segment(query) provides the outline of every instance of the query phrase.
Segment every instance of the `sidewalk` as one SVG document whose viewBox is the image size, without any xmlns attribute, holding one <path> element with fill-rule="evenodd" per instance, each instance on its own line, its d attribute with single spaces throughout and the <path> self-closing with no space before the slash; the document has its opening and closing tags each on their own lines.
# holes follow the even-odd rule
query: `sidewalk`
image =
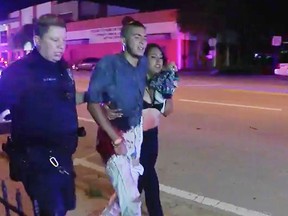
<svg viewBox="0 0 288 216">
<path fill-rule="evenodd" d="M 161 192 L 161 200 L 165 216 L 236 216 L 210 207 L 204 206 L 194 202 L 190 202 L 181 198 L 180 198 L 166 194 L 163 192 Z M 76 181 L 77 188 L 82 188 L 83 191 L 90 191 L 90 193 L 94 194 L 94 197 L 99 197 L 95 200 L 102 198 L 107 201 L 113 192 L 113 190 L 106 175 L 93 169 L 86 168 L 78 164 L 75 168 L 78 175 Z M 93 162 L 97 161 L 96 157 L 89 158 L 89 162 Z M 90 216 L 99 215 L 98 210 L 102 208 L 97 208 L 95 212 L 97 214 L 87 215 Z M 93 202 L 93 198 L 87 198 L 88 202 Z M 146 216 L 149 214 L 145 214 L 145 210 L 142 216 Z M 81 203 L 78 203 L 78 208 L 80 207 Z M 75 216 L 78 214 L 73 214 L 70 216 Z"/>
<path fill-rule="evenodd" d="M 83 189 L 85 187 L 77 180 L 77 186 L 76 190 L 77 198 L 77 209 L 68 213 L 67 216 L 98 216 L 101 211 L 104 207 L 106 205 L 107 199 L 101 196 L 97 197 L 88 197 Z M 0 181 L 4 180 L 8 190 L 8 199 L 10 204 L 16 206 L 15 195 L 17 189 L 19 189 L 21 193 L 22 197 L 22 203 L 24 211 L 27 216 L 33 216 L 33 212 L 32 207 L 30 200 L 25 191 L 21 183 L 14 182 L 9 179 L 8 166 L 7 160 L 6 160 L 0 151 Z M 4 207 L 0 204 L 0 215 L 3 216 L 5 215 L 5 211 Z M 13 212 L 11 215 L 12 216 L 16 215 Z M 2 198 L 2 192 L 1 190 L 0 195 Z M 92 194 L 93 196 L 93 192 L 89 192 Z"/>
</svg>

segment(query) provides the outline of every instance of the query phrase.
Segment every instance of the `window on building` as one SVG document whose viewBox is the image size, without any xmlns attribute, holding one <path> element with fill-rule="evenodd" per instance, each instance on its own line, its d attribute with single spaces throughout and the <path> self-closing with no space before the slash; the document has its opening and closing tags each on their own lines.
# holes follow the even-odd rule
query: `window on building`
<svg viewBox="0 0 288 216">
<path fill-rule="evenodd" d="M 67 40 L 66 43 L 68 45 L 85 44 L 89 44 L 89 39 L 76 39 L 74 40 Z"/>
<path fill-rule="evenodd" d="M 3 61 L 7 61 L 8 59 L 8 52 L 4 51 L 5 52 L 1 52 L 1 59 L 3 59 Z"/>
<path fill-rule="evenodd" d="M 170 40 L 171 38 L 171 34 L 169 33 L 163 33 L 161 34 L 148 34 L 147 37 L 148 41 L 151 40 Z"/>
<path fill-rule="evenodd" d="M 8 42 L 7 31 L 1 31 L 0 34 L 0 42 L 3 43 L 7 43 Z"/>
</svg>

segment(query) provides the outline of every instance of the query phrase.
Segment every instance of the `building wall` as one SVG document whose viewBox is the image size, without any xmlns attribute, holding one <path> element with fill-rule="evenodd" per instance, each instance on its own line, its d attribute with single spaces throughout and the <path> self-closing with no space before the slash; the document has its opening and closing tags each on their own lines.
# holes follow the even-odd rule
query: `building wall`
<svg viewBox="0 0 288 216">
<path fill-rule="evenodd" d="M 121 52 L 122 48 L 120 41 L 119 43 L 112 42 L 112 43 L 93 44 L 89 44 L 68 45 L 66 51 L 64 55 L 64 58 L 71 64 L 76 63 L 82 59 L 88 57 L 95 57 L 100 58 L 106 55 L 115 54 Z M 165 51 L 167 54 L 169 60 L 172 61 L 177 62 L 177 52 L 174 51 L 177 50 L 177 41 L 175 40 L 163 41 L 165 40 L 151 40 L 150 43 L 156 43 L 160 45 Z"/>
<path fill-rule="evenodd" d="M 22 49 L 17 49 L 13 48 L 12 43 L 12 38 L 20 31 L 23 26 L 28 24 L 32 24 L 34 19 L 39 17 L 44 14 L 49 13 L 51 13 L 52 9 L 52 2 L 49 2 L 41 4 L 22 9 L 18 11 L 13 12 L 9 14 L 9 19 L 7 20 L 8 32 L 8 44 L 4 45 L 0 43 L 0 56 L 2 53 L 7 51 L 8 61 L 10 63 L 16 60 L 20 57 L 24 55 L 24 49 L 23 51 L 24 46 Z"/>
<path fill-rule="evenodd" d="M 16 21 L 15 21 L 9 24 L 10 30 L 13 29 L 18 29 L 20 26 L 21 21 L 20 20 L 20 15 L 21 11 L 16 11 L 14 12 L 13 12 L 9 14 L 9 18 L 18 20 Z"/>
<path fill-rule="evenodd" d="M 36 17 L 34 14 L 34 17 L 38 18 L 43 15 L 49 13 L 53 12 L 52 11 L 52 2 L 48 2 L 46 3 L 40 4 L 36 6 L 33 7 L 36 7 Z"/>
<path fill-rule="evenodd" d="M 96 57 L 100 58 L 108 54 L 112 54 L 120 52 L 122 48 L 121 45 L 120 31 L 121 27 L 121 22 L 125 15 L 117 16 L 69 23 L 67 27 L 68 32 L 67 36 L 68 42 L 67 49 L 65 55 L 65 59 L 71 64 L 75 63 L 84 58 L 89 57 Z M 140 21 L 145 25 L 147 31 L 149 43 L 158 43 L 166 52 L 169 60 L 177 63 L 181 68 L 181 54 L 178 53 L 182 51 L 177 46 L 182 46 L 177 39 L 178 35 L 178 27 L 176 22 L 177 10 L 166 10 L 164 11 L 150 12 L 145 13 L 131 14 L 131 17 Z M 73 41 L 72 45 L 69 41 Z"/>
<path fill-rule="evenodd" d="M 131 12 L 135 12 L 135 10 L 113 6 L 107 6 L 107 12 L 110 15 L 117 15 L 117 16 L 99 18 L 81 21 L 71 22 L 67 24 L 67 49 L 64 56 L 68 61 L 71 64 L 75 63 L 84 58 L 89 57 L 96 57 L 100 58 L 108 54 L 112 54 L 120 52 L 122 48 L 121 45 L 120 31 L 122 24 L 122 19 L 127 15 L 118 15 L 116 13 Z M 128 14 L 133 18 L 142 22 L 146 27 L 149 43 L 157 43 L 163 48 L 167 55 L 169 60 L 176 62 L 176 63 L 180 69 L 183 65 L 188 67 L 187 61 L 191 61 L 188 59 L 183 59 L 183 56 L 187 56 L 189 48 L 189 43 L 184 43 L 184 39 L 183 34 L 179 30 L 176 20 L 177 20 L 177 10 L 165 10 L 161 11 Z M 79 15 L 78 10 L 77 1 L 72 1 L 67 4 L 66 3 L 58 4 L 54 1 L 34 6 L 17 11 L 10 14 L 10 18 L 18 18 L 18 22 L 17 20 L 9 24 L 9 34 L 16 34 L 23 25 L 32 23 L 33 19 L 47 13 L 67 13 L 71 12 L 77 16 Z M 19 50 L 15 50 L 8 55 L 11 56 L 18 56 L 20 52 Z M 10 47 L 0 45 L 0 53 L 3 49 L 7 50 Z M 82 10 L 89 6 L 87 2 L 81 6 Z M 97 9 L 98 8 L 93 8 L 94 13 L 96 13 Z M 98 4 L 93 4 L 95 7 L 100 5 Z"/>
<path fill-rule="evenodd" d="M 121 23 L 122 19 L 127 15 L 122 15 L 118 16 L 112 17 L 107 17 L 90 20 L 78 21 L 79 22 L 68 23 L 67 28 L 68 31 L 76 31 L 89 29 L 98 28 L 110 27 L 117 26 L 121 26 Z M 167 22 L 172 21 L 176 23 L 177 15 L 177 11 L 175 10 L 164 10 L 166 11 L 162 11 L 150 12 L 142 13 L 130 14 L 131 17 L 142 22 L 143 23 L 156 23 Z"/>
<path fill-rule="evenodd" d="M 21 17 L 20 15 L 21 19 L 21 26 L 24 26 L 26 24 L 32 24 L 33 22 L 33 17 L 34 19 L 33 12 L 34 14 L 33 6 L 26 8 L 21 10 Z"/>
<path fill-rule="evenodd" d="M 73 22 L 74 21 L 78 20 L 78 15 L 79 17 L 78 10 L 78 1 L 69 1 L 71 2 L 66 2 L 58 4 L 52 4 L 52 10 L 51 8 L 52 13 L 58 14 L 61 15 L 67 14 L 71 14 L 72 18 Z"/>
</svg>

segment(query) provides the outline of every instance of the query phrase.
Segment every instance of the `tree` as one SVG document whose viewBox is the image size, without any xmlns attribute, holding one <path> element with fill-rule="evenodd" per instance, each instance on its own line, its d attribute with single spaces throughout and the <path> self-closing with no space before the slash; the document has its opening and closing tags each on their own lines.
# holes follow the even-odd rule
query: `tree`
<svg viewBox="0 0 288 216">
<path fill-rule="evenodd" d="M 183 6 L 179 8 L 178 23 L 182 31 L 186 32 L 190 32 L 194 34 L 205 34 L 211 36 L 215 36 L 217 33 L 222 35 L 224 46 L 229 47 L 226 43 L 227 39 L 225 35 L 227 36 L 227 32 L 232 32 L 237 33 L 239 54 L 239 59 L 243 59 L 243 62 L 247 62 L 246 57 L 252 56 L 252 53 L 270 46 L 272 35 L 283 35 L 286 31 L 287 27 L 285 22 L 282 22 L 287 19 L 284 17 L 286 13 L 285 10 L 284 3 L 280 1 L 263 0 L 259 2 L 258 0 L 194 0 L 190 2 L 187 0 L 178 0 L 179 4 Z"/>
<path fill-rule="evenodd" d="M 212 36 L 216 36 L 216 33 L 222 30 L 225 26 L 225 18 L 223 13 L 224 7 L 225 9 L 225 4 L 216 0 L 205 0 L 207 1 L 196 0 L 192 1 L 180 0 L 179 4 L 181 4 L 178 15 L 177 21 L 180 27 L 182 32 L 190 32 L 196 34 L 200 32 Z"/>
<path fill-rule="evenodd" d="M 204 1 L 198 0 L 191 1 L 183 0 L 179 0 L 179 5 L 181 5 L 179 9 L 177 20 L 178 25 L 179 25 L 182 32 L 193 34 L 197 37 L 196 46 L 196 67 L 200 61 L 203 54 L 204 48 L 203 48 L 209 37 L 216 37 L 217 33 L 225 29 L 225 18 L 223 15 L 223 11 L 226 5 L 216 0 L 208 0 Z M 186 56 L 184 56 L 184 63 L 185 61 Z"/>
</svg>

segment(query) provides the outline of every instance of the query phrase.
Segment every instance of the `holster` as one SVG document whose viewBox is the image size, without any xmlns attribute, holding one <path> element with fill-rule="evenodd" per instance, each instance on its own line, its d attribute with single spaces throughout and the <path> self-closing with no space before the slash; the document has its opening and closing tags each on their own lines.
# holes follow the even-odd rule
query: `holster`
<svg viewBox="0 0 288 216">
<path fill-rule="evenodd" d="M 23 180 L 23 176 L 29 167 L 29 165 L 25 151 L 22 151 L 16 148 L 15 145 L 10 137 L 8 137 L 6 143 L 3 143 L 2 145 L 2 149 L 7 155 L 9 159 L 9 173 L 11 180 L 18 182 Z"/>
</svg>

